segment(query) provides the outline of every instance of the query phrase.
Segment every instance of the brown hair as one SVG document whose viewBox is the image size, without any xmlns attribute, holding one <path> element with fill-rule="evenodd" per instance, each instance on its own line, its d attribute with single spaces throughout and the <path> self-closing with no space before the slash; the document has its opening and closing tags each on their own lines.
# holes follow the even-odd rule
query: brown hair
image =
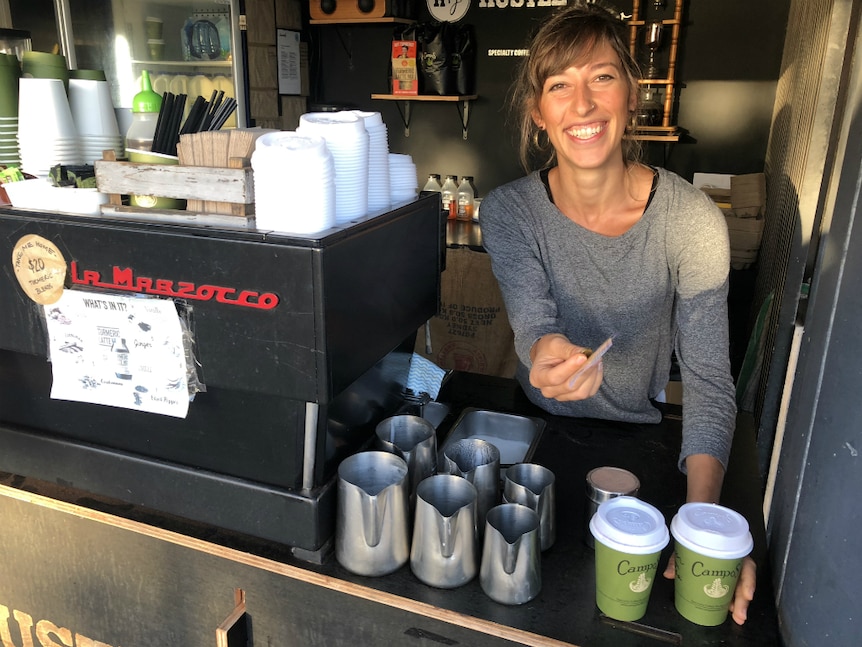
<svg viewBox="0 0 862 647">
<path fill-rule="evenodd" d="M 531 172 L 534 160 L 538 161 L 538 168 L 548 168 L 556 162 L 556 153 L 547 138 L 540 138 L 540 130 L 533 121 L 532 114 L 538 105 L 546 79 L 589 57 L 597 46 L 608 43 L 618 55 L 632 93 L 636 93 L 641 72 L 630 52 L 628 42 L 628 30 L 619 13 L 600 3 L 577 1 L 553 15 L 538 29 L 532 39 L 528 55 L 521 64 L 512 92 L 512 110 L 520 128 L 519 153 L 521 164 L 527 172 Z M 639 160 L 642 152 L 638 141 L 627 138 L 623 140 L 623 155 L 627 164 Z"/>
</svg>

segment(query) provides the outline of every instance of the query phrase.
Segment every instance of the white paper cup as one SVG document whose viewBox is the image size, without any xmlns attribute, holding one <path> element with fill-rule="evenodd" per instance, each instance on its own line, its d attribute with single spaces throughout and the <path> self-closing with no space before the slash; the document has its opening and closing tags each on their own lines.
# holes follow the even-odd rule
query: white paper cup
<svg viewBox="0 0 862 647">
<path fill-rule="evenodd" d="M 69 101 L 72 114 L 78 133 L 81 137 L 90 136 L 104 137 L 108 136 L 119 137 L 120 134 L 108 83 L 103 81 L 76 79 L 71 79 L 69 83 Z"/>
<path fill-rule="evenodd" d="M 19 85 L 19 135 L 22 139 L 31 138 L 42 140 L 69 139 L 77 138 L 78 134 L 72 115 L 64 84 L 60 79 L 38 78 L 21 78 Z"/>
</svg>

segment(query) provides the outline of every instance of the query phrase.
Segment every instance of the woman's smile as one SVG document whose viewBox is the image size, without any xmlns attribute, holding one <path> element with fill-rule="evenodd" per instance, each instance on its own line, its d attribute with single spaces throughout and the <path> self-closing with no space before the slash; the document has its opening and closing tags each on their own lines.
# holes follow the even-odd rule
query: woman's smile
<svg viewBox="0 0 862 647">
<path fill-rule="evenodd" d="M 580 140 L 588 140 L 603 132 L 607 126 L 607 122 L 596 122 L 591 124 L 572 127 L 564 132 L 574 138 Z"/>
</svg>

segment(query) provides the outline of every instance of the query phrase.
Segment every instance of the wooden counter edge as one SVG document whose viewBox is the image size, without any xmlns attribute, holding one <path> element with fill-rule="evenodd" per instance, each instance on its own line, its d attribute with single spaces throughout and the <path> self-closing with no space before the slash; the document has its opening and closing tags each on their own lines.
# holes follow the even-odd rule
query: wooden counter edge
<svg viewBox="0 0 862 647">
<path fill-rule="evenodd" d="M 167 542 L 241 564 L 405 611 L 532 647 L 579 647 L 573 643 L 563 642 L 547 637 L 445 609 L 311 571 L 215 544 L 181 534 L 41 495 L 0 484 L 0 495 L 5 497 Z"/>
</svg>

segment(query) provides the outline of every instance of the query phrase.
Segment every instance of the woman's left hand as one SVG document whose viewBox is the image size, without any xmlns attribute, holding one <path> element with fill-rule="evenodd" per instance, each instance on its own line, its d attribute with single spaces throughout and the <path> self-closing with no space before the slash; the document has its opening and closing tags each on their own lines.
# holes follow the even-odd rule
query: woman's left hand
<svg viewBox="0 0 862 647">
<path fill-rule="evenodd" d="M 753 599 L 756 586 L 756 563 L 750 556 L 746 556 L 743 561 L 741 570 L 729 609 L 735 622 L 741 626 L 747 620 L 747 611 L 750 603 Z M 666 579 L 675 579 L 675 555 L 671 554 L 669 562 L 663 574 Z"/>
</svg>

